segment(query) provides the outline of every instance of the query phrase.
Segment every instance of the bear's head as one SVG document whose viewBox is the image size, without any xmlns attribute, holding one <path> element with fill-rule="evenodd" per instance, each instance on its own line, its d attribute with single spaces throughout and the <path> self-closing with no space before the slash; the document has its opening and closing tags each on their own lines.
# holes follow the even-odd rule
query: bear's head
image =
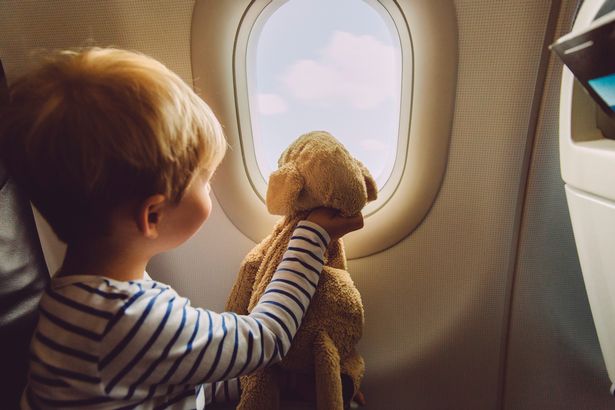
<svg viewBox="0 0 615 410">
<path fill-rule="evenodd" d="M 358 213 L 368 202 L 377 199 L 377 187 L 373 178 L 365 166 L 351 155 L 341 143 L 328 133 L 323 131 L 315 131 L 303 135 L 293 142 L 283 153 L 278 162 L 278 170 L 272 173 L 269 179 L 266 202 L 269 212 L 276 215 L 291 215 L 318 207 L 327 207 L 339 210 L 342 215 L 349 216 Z"/>
</svg>

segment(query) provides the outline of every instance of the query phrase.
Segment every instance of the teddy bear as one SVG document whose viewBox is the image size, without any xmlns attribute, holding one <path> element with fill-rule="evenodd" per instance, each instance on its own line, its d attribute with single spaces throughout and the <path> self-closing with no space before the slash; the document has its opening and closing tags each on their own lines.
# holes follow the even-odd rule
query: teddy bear
<svg viewBox="0 0 615 410">
<path fill-rule="evenodd" d="M 241 399 L 237 408 L 241 410 L 277 410 L 289 380 L 311 380 L 316 397 L 311 398 L 318 410 L 341 410 L 348 407 L 351 398 L 357 393 L 364 373 L 364 361 L 355 348 L 362 334 L 364 315 L 361 297 L 349 274 L 342 239 L 330 242 L 325 254 L 325 260 L 318 286 L 289 351 L 280 363 L 241 378 Z M 267 210 L 272 214 L 283 216 L 273 227 L 272 233 L 250 251 L 244 259 L 226 305 L 226 310 L 248 315 L 264 291 L 283 256 L 296 223 L 305 218 L 311 209 L 318 207 L 334 208 L 345 216 L 354 215 L 377 196 L 377 186 L 367 168 L 350 154 L 342 144 L 326 131 L 315 131 L 300 136 L 283 153 L 278 162 L 278 169 L 270 175 L 266 199 Z"/>
</svg>

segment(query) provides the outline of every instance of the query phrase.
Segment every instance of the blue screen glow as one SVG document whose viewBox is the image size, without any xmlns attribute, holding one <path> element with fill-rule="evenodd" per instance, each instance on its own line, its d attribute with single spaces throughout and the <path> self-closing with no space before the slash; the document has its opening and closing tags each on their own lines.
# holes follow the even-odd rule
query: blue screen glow
<svg viewBox="0 0 615 410">
<path fill-rule="evenodd" d="M 596 78 L 588 81 L 590 85 L 594 90 L 604 101 L 608 105 L 612 111 L 615 111 L 615 74 L 609 74 L 609 75 Z"/>
</svg>

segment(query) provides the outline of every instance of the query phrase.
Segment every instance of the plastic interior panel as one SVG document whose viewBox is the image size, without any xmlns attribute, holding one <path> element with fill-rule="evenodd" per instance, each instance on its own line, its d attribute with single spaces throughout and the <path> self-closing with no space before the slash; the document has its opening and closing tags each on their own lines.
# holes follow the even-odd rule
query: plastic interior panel
<svg viewBox="0 0 615 410">
<path fill-rule="evenodd" d="M 610 380 L 615 380 L 615 326 L 613 326 L 613 317 L 615 313 L 615 277 L 612 270 L 615 265 L 615 252 L 613 252 L 613 238 L 615 238 L 615 203 L 603 199 L 566 185 L 566 194 L 570 211 L 574 233 L 586 288 L 590 300 L 592 314 Z"/>
<path fill-rule="evenodd" d="M 612 316 L 615 310 L 612 300 L 615 289 L 615 283 L 612 279 L 612 271 L 615 266 L 615 255 L 612 251 L 613 236 L 615 236 L 615 203 L 610 202 L 615 200 L 615 141 L 605 138 L 598 124 L 597 112 L 599 108 L 568 69 L 564 68 L 562 77 L 560 107 L 560 156 L 562 176 L 566 184 L 566 193 L 577 249 L 594 322 L 609 377 L 613 382 L 615 375 L 615 329 L 613 325 Z M 586 27 L 594 20 L 597 14 L 604 11 L 605 2 L 601 0 L 587 0 L 581 7 L 572 31 Z"/>
<path fill-rule="evenodd" d="M 615 200 L 615 140 L 605 138 L 596 123 L 596 114 L 597 106 L 568 69 L 564 68 L 562 83 L 560 103 L 560 152 L 562 177 L 566 183 L 576 188 L 608 199 Z M 579 12 L 573 30 L 587 26 L 592 22 L 603 4 L 603 0 L 586 0 Z"/>
</svg>

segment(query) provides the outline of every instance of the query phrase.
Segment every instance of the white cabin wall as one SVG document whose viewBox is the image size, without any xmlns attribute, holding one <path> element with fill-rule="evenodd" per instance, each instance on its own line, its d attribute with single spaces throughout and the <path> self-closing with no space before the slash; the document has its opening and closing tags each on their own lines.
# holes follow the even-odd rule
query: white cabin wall
<svg viewBox="0 0 615 410">
<path fill-rule="evenodd" d="M 597 339 L 577 254 L 560 170 L 559 143 L 559 99 L 562 64 L 553 53 L 550 58 L 529 172 L 519 244 L 519 251 L 513 286 L 504 398 L 504 410 L 540 409 L 544 410 L 575 409 L 611 409 L 615 403 L 609 392 L 610 383 Z M 579 0 L 563 1 L 554 39 L 570 31 Z"/>
<path fill-rule="evenodd" d="M 50 50 L 91 46 L 112 46 L 139 51 L 159 59 L 182 78 L 191 83 L 190 48 L 189 40 L 191 19 L 194 0 L 168 1 L 163 0 L 141 1 L 108 0 L 100 1 L 64 0 L 59 1 L 11 0 L 3 0 L 0 5 L 0 51 L 9 83 L 27 67 L 32 57 Z"/>
<path fill-rule="evenodd" d="M 546 243 L 529 241 L 547 221 L 538 217 L 527 221 L 535 229 L 522 231 L 520 255 L 524 259 L 513 282 L 519 227 L 520 185 L 525 183 L 528 154 L 528 132 L 532 123 L 532 107 L 544 40 L 552 4 L 559 7 L 557 0 L 456 0 L 459 35 L 459 62 L 455 112 L 446 175 L 434 206 L 421 225 L 410 236 L 385 252 L 350 262 L 349 269 L 362 294 L 366 310 L 366 331 L 359 347 L 368 364 L 364 387 L 370 409 L 500 409 L 508 331 L 507 324 L 511 282 L 514 286 L 508 381 L 505 397 L 508 408 L 536 408 L 524 404 L 544 403 L 542 386 L 530 377 L 537 368 L 547 377 L 572 366 L 535 352 L 527 355 L 523 344 L 528 331 L 547 349 L 566 339 L 550 339 L 537 320 L 530 331 L 521 327 L 535 310 L 546 316 L 553 309 L 546 302 L 570 292 L 575 304 L 567 306 L 569 315 L 580 302 L 579 333 L 572 332 L 575 347 L 556 351 L 564 355 L 577 355 L 573 363 L 590 363 L 582 389 L 599 394 L 594 383 L 598 358 L 579 283 L 578 267 L 573 256 L 557 264 L 574 283 L 549 294 L 547 285 L 555 270 L 542 275 L 544 288 L 536 288 L 531 275 L 539 275 L 543 266 L 552 266 L 531 250 Z M 4 0 L 0 2 L 0 54 L 10 82 L 25 69 L 32 50 L 64 48 L 91 45 L 111 45 L 141 51 L 160 60 L 191 83 L 190 30 L 193 1 L 92 1 L 66 0 L 51 2 Z M 235 228 L 214 199 L 213 215 L 191 241 L 174 251 L 155 258 L 147 269 L 157 279 L 166 281 L 192 299 L 194 305 L 222 310 L 242 258 L 254 244 Z M 540 217 L 551 205 L 557 208 L 557 224 L 563 224 L 565 200 L 558 190 L 542 202 L 539 182 L 557 181 L 556 163 L 550 162 L 547 179 L 529 179 L 536 185 L 528 191 L 528 203 Z M 570 408 L 562 400 L 570 395 L 553 388 L 555 408 Z M 556 109 L 552 107 L 545 135 L 554 139 L 557 131 L 553 121 Z M 573 252 L 569 227 L 561 231 L 567 252 Z M 551 145 L 539 145 L 552 162 L 558 151 Z M 581 371 L 571 380 L 581 381 Z M 580 348 L 586 340 L 592 348 Z M 532 170 L 539 165 L 535 155 Z"/>
</svg>

